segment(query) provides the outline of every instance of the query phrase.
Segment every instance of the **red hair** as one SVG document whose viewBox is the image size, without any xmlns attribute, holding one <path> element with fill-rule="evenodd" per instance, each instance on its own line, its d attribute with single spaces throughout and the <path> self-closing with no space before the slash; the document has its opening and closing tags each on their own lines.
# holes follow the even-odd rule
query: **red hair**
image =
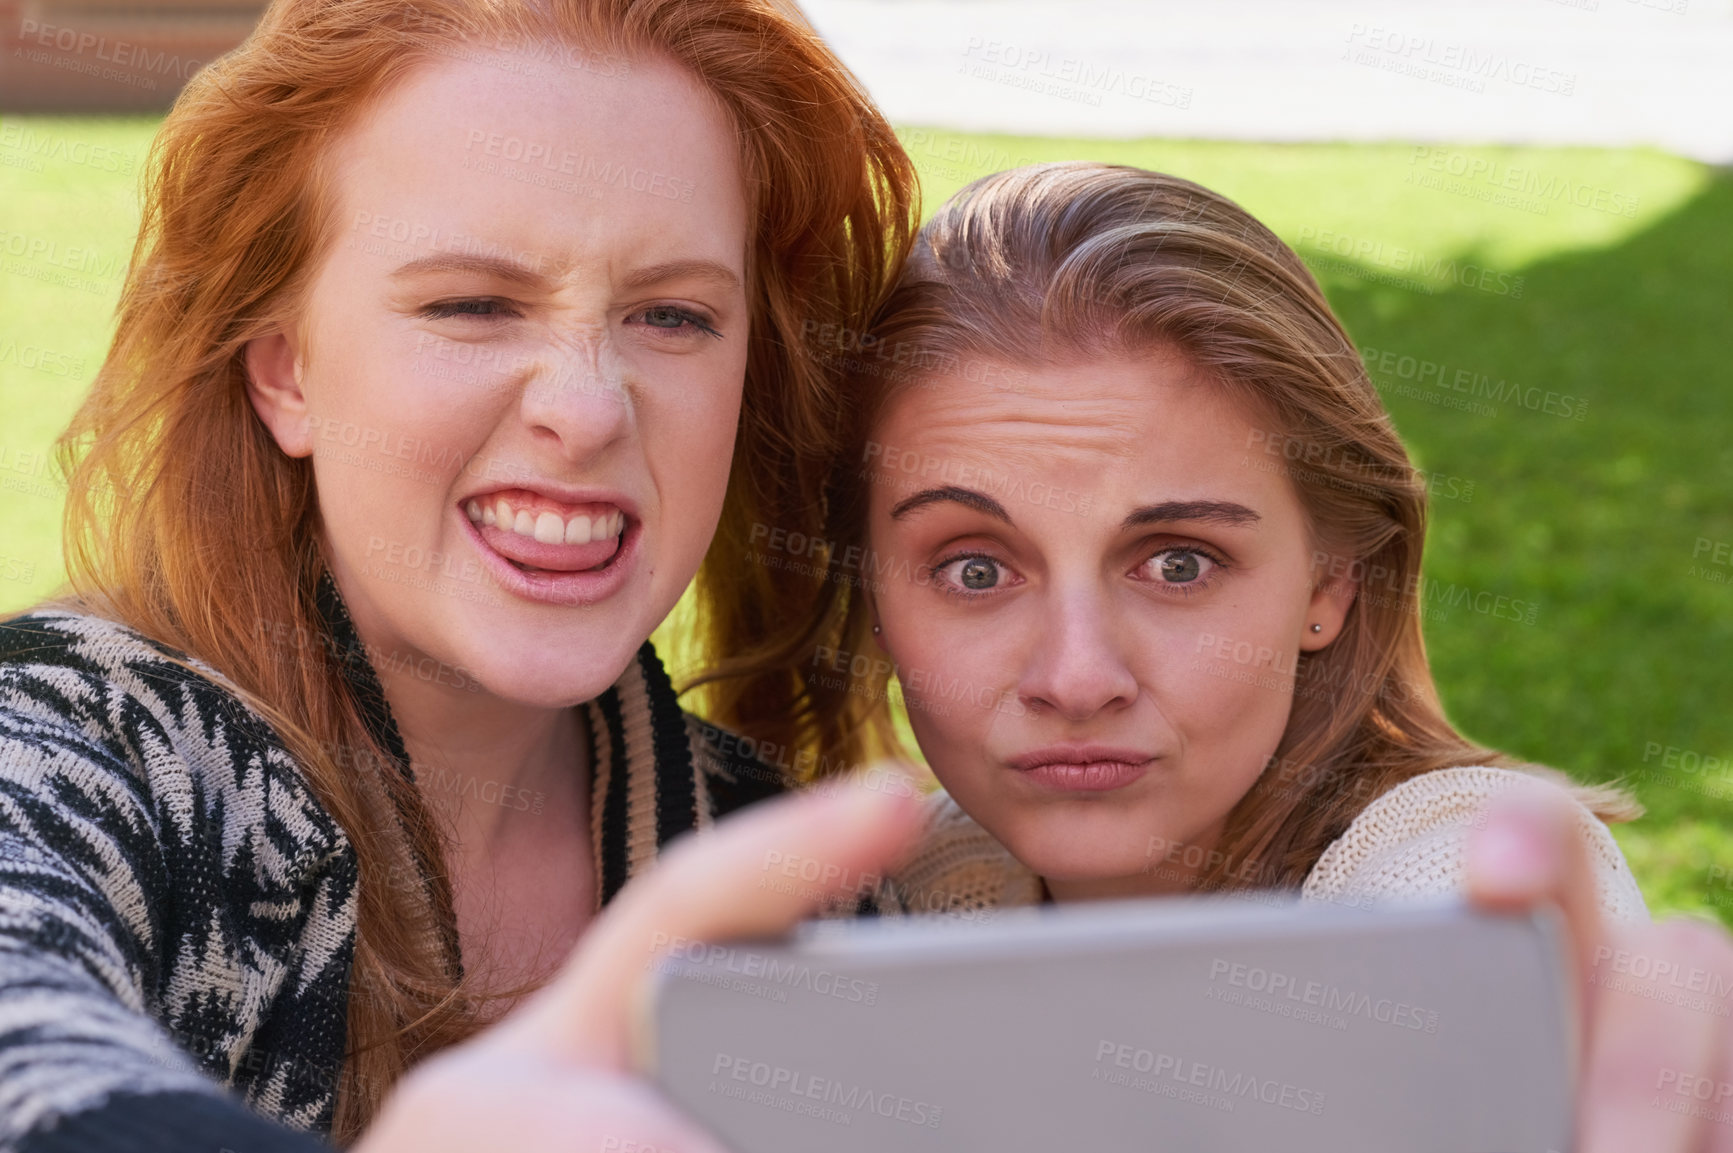
<svg viewBox="0 0 1733 1153">
<path fill-rule="evenodd" d="M 913 168 L 869 98 L 792 7 L 772 0 L 278 0 L 246 43 L 196 76 L 168 116 L 153 150 L 141 227 L 110 353 L 59 449 L 69 480 L 63 539 L 72 586 L 89 606 L 204 661 L 272 721 L 321 801 L 346 830 L 359 864 L 358 930 L 349 1004 L 349 1044 L 333 1137 L 345 1143 L 361 1132 L 390 1086 L 413 1060 L 475 1031 L 481 1002 L 446 972 L 438 941 L 455 923 L 441 837 L 419 796 L 396 772 L 368 771 L 383 762 L 331 662 L 259 643 L 259 621 L 308 637 L 322 634 L 313 591 L 322 573 L 317 495 L 309 462 L 284 456 L 251 409 L 244 388 L 243 347 L 291 318 L 334 228 L 320 163 L 334 140 L 407 73 L 466 45 L 562 46 L 621 59 L 661 52 L 691 71 L 726 109 L 738 133 L 753 219 L 750 351 L 734 468 L 718 539 L 699 575 L 708 610 L 698 655 L 712 657 L 779 611 L 804 608 L 813 592 L 798 578 L 747 564 L 738 545 L 755 523 L 822 524 L 810 495 L 840 424 L 838 381 L 822 364 L 794 353 L 806 324 L 860 326 L 883 296 L 918 219 Z M 430 873 L 427 891 L 407 894 L 393 879 Z"/>
</svg>

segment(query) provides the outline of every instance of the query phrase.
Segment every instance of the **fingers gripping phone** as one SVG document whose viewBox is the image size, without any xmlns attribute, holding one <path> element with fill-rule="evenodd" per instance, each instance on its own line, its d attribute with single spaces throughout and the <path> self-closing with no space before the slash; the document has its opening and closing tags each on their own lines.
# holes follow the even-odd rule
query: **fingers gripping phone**
<svg viewBox="0 0 1733 1153">
<path fill-rule="evenodd" d="M 1216 899 L 1119 902 L 1000 911 L 984 922 L 928 917 L 808 924 L 790 942 L 717 946 L 674 940 L 658 968 L 637 1039 L 640 1062 L 667 1096 L 737 1153 L 1034 1153 L 1144 1151 L 1289 1153 L 1559 1153 L 1570 1148 L 1576 1024 L 1561 927 L 1555 916 L 1493 917 L 1456 905 L 1368 909 Z"/>
</svg>

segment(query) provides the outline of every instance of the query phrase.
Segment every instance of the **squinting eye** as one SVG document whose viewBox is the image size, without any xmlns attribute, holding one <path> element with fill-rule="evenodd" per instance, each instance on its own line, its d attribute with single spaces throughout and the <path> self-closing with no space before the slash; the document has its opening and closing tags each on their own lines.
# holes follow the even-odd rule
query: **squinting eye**
<svg viewBox="0 0 1733 1153">
<path fill-rule="evenodd" d="M 711 326 L 700 316 L 689 310 L 672 306 L 653 306 L 636 315 L 648 326 L 671 331 L 676 331 L 685 327 L 720 339 L 721 333 Z"/>
<path fill-rule="evenodd" d="M 688 322 L 689 315 L 680 310 L 666 307 L 648 309 L 644 314 L 645 322 L 655 327 L 676 328 Z"/>
<path fill-rule="evenodd" d="M 460 316 L 481 316 L 516 315 L 516 311 L 507 302 L 492 298 L 471 298 L 436 302 L 425 307 L 421 312 L 424 317 L 439 319 Z"/>
</svg>

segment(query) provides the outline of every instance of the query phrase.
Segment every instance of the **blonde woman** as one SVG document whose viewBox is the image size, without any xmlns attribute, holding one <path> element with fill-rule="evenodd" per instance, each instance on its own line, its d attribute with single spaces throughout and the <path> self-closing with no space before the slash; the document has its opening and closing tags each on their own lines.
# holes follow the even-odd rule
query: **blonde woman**
<svg viewBox="0 0 1733 1153">
<path fill-rule="evenodd" d="M 1140 895 L 1286 890 L 1311 900 L 1355 902 L 1474 893 L 1486 900 L 1568 883 L 1580 941 L 1602 940 L 1601 920 L 1646 928 L 1644 900 L 1603 820 L 1632 816 L 1634 806 L 1614 790 L 1579 788 L 1538 803 L 1555 841 L 1549 865 L 1517 823 L 1489 818 L 1557 776 L 1473 744 L 1445 719 L 1425 659 L 1418 609 L 1427 494 L 1343 329 L 1298 257 L 1237 205 L 1189 182 L 1141 170 L 1080 163 L 1037 166 L 985 177 L 956 195 L 923 229 L 909 264 L 867 337 L 827 351 L 848 358 L 859 396 L 847 448 L 833 470 L 826 598 L 787 632 L 811 638 L 802 672 L 815 683 L 809 721 L 790 732 L 819 758 L 847 758 L 882 731 L 885 682 L 896 671 L 914 734 L 938 781 L 919 848 L 897 873 L 893 904 L 921 912 Z M 1709 1044 L 1725 1031 L 1713 1015 L 1691 1034 Z M 1589 986 L 1608 999 L 1614 952 Z M 1708 1077 L 1725 1057 L 1711 1052 L 1689 1075 Z M 1629 1078 L 1616 1050 L 1601 1074 Z M 1703 940 L 1725 970 L 1725 939 Z M 1657 1110 L 1646 1132 L 1675 1123 Z"/>
<path fill-rule="evenodd" d="M 906 896 L 922 908 L 1222 889 L 1294 888 L 1329 900 L 1454 891 L 1461 881 L 1460 845 L 1481 802 L 1529 774 L 1457 733 L 1444 716 L 1425 660 L 1419 610 L 1426 493 L 1349 340 L 1297 256 L 1234 203 L 1183 180 L 1130 168 L 1062 163 L 1003 172 L 966 187 L 929 221 L 854 370 L 859 406 L 830 493 L 835 565 L 853 556 L 860 581 L 830 580 L 812 618 L 793 624 L 825 639 L 807 662 L 811 678 L 861 672 L 845 707 L 870 722 L 893 667 L 899 673 L 913 731 L 945 790 L 935 803 L 933 843 L 901 873 Z M 1643 902 L 1598 815 L 1630 816 L 1630 803 L 1613 790 L 1581 790 L 1583 829 L 1601 863 L 1608 910 L 1641 917 Z"/>
</svg>

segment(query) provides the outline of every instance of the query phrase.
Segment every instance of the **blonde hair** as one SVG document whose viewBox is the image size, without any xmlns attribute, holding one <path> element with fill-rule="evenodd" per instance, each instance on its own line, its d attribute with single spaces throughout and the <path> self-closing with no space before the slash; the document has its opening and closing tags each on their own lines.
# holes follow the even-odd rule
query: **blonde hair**
<svg viewBox="0 0 1733 1153">
<path fill-rule="evenodd" d="M 813 615 L 789 625 L 788 634 L 841 653 L 873 652 L 867 608 L 839 567 L 866 542 L 866 443 L 885 404 L 903 388 L 933 386 L 934 371 L 975 358 L 1030 367 L 1165 347 L 1178 349 L 1265 427 L 1254 453 L 1274 447 L 1306 511 L 1326 579 L 1357 579 L 1362 587 L 1335 642 L 1299 659 L 1292 713 L 1271 763 L 1232 812 L 1205 888 L 1299 884 L 1324 849 L 1371 800 L 1402 781 L 1445 766 L 1514 763 L 1463 738 L 1445 718 L 1425 656 L 1418 610 L 1428 496 L 1353 345 L 1308 269 L 1276 236 L 1233 202 L 1188 181 L 1131 167 L 1068 163 L 1031 166 L 989 176 L 959 191 L 923 228 L 903 275 L 866 336 L 847 348 L 855 400 L 848 442 L 828 486 L 830 570 Z M 886 662 L 859 661 L 845 690 L 813 686 L 803 728 L 779 733 L 821 765 L 860 758 L 870 742 L 889 739 Z M 1606 820 L 1634 817 L 1635 805 L 1613 789 L 1577 789 L 1577 795 Z"/>
<path fill-rule="evenodd" d="M 246 399 L 242 348 L 290 318 L 334 227 L 319 164 L 334 140 L 404 75 L 443 55 L 508 46 L 567 45 L 620 59 L 660 51 L 693 73 L 726 109 L 738 136 L 752 213 L 751 329 L 743 409 L 721 537 L 700 571 L 710 613 L 697 647 L 708 654 L 775 612 L 807 603 L 799 583 L 747 564 L 729 542 L 763 521 L 819 524 L 806 494 L 816 459 L 839 423 L 839 383 L 824 366 L 791 352 L 806 321 L 859 325 L 882 299 L 919 216 L 912 165 L 867 96 L 790 4 L 769 0 L 277 0 L 246 43 L 196 76 L 178 100 L 154 146 L 139 238 L 120 304 L 117 333 L 91 393 L 59 445 L 69 482 L 63 538 L 72 586 L 87 605 L 209 664 L 268 718 L 355 849 L 360 875 L 348 1037 L 334 1136 L 345 1143 L 362 1131 L 385 1093 L 413 1060 L 475 1032 L 484 1002 L 446 966 L 455 924 L 442 837 L 417 791 L 375 745 L 335 663 L 316 650 L 281 653 L 259 640 L 259 621 L 278 634 L 321 638 L 317 496 L 309 463 L 281 453 Z M 405 893 L 399 879 L 426 874 L 426 893 Z"/>
</svg>

